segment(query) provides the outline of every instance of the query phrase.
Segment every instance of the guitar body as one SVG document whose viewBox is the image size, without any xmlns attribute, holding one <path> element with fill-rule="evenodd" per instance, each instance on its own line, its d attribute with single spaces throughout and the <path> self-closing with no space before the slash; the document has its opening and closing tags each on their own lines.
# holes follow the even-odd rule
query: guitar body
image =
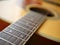
<svg viewBox="0 0 60 45">
<path fill-rule="evenodd" d="M 38 29 L 37 33 L 38 35 L 48 38 L 49 39 L 56 41 L 56 42 L 60 42 L 60 35 L 59 34 L 60 34 L 60 11 L 59 10 L 60 10 L 60 7 L 56 7 L 56 6 L 49 4 L 43 2 L 42 5 L 38 6 L 38 5 L 34 5 L 33 3 L 32 5 L 29 6 L 27 6 L 27 12 L 31 7 L 34 8 L 34 7 L 42 8 L 52 13 L 53 15 L 47 15 L 47 19 L 44 24 L 41 26 L 41 28 Z M 24 12 L 22 14 L 24 14 Z M 25 11 L 26 12 L 26 11 Z"/>
<path fill-rule="evenodd" d="M 37 5 L 37 4 L 35 5 L 35 4 L 27 5 L 26 8 L 21 11 L 21 15 L 20 15 L 21 17 L 18 16 L 16 19 L 22 18 L 23 16 L 25 16 L 25 14 L 27 14 L 28 11 L 30 10 L 31 7 L 33 7 L 34 8 L 37 7 L 46 10 L 53 14 L 53 16 L 47 15 L 47 20 L 42 24 L 42 26 L 37 30 L 37 32 L 31 37 L 31 39 L 26 43 L 26 45 L 30 45 L 31 44 L 31 45 L 40 45 L 41 44 L 41 45 L 44 45 L 45 44 L 45 45 L 60 45 L 60 35 L 59 35 L 60 34 L 60 7 L 58 7 L 54 5 L 52 5 L 44 2 L 42 2 L 42 5 L 39 6 L 39 5 Z M 11 20 L 9 18 L 10 22 L 8 21 L 8 22 L 5 22 L 0 20 L 0 22 L 2 22 L 0 23 L 0 26 L 2 26 L 2 28 L 0 30 L 1 30 L 7 26 L 12 22 L 12 20 Z M 6 18 L 6 21 L 7 21 L 7 18 Z M 1 23 L 4 25 L 1 25 Z M 3 19 L 3 20 L 5 20 Z M 14 21 L 14 20 L 13 21 Z"/>
</svg>

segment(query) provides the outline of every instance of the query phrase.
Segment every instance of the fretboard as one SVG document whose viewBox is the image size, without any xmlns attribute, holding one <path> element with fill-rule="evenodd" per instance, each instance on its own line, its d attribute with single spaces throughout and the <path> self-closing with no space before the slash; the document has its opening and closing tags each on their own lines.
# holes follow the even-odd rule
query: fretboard
<svg viewBox="0 0 60 45">
<path fill-rule="evenodd" d="M 0 33 L 0 45 L 25 45 L 25 44 L 36 31 L 39 27 L 40 25 L 41 27 L 41 25 L 46 19 L 46 15 L 42 15 L 42 14 L 36 12 L 30 11 L 30 12 L 20 19 L 6 28 L 2 31 Z"/>
</svg>

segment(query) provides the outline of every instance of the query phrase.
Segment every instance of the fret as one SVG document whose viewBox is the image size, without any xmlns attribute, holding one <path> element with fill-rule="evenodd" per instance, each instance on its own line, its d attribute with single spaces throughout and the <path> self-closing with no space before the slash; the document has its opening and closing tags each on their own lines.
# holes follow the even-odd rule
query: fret
<svg viewBox="0 0 60 45">
<path fill-rule="evenodd" d="M 37 19 L 36 18 L 32 19 L 34 18 L 28 19 L 30 18 L 24 18 L 27 20 L 31 22 L 32 23 L 37 24 Z"/>
<path fill-rule="evenodd" d="M 1 32 L 0 35 L 1 38 L 3 38 L 12 43 L 16 45 L 18 44 L 22 44 L 21 43 L 26 41 L 19 38 L 17 38 L 13 36 L 8 35 L 7 32 L 5 35 L 5 32 Z M 9 39 L 6 37 L 11 37 Z M 6 39 L 6 38 L 7 38 L 8 39 Z"/>
<path fill-rule="evenodd" d="M 24 19 L 25 21 L 29 20 L 28 21 L 34 24 L 37 24 L 37 20 L 43 16 L 43 15 L 38 13 L 32 12 L 30 13 L 32 14 L 28 14 L 18 21 L 20 21 Z M 37 14 L 38 14 L 38 15 L 37 16 Z M 38 18 L 37 19 L 37 17 L 38 17 Z"/>
<path fill-rule="evenodd" d="M 13 25 L 17 25 L 15 26 L 20 27 L 31 32 L 33 32 L 27 28 L 26 28 L 22 26 L 20 26 L 16 24 Z"/>
<path fill-rule="evenodd" d="M 0 40 L 0 45 L 13 45 L 1 39 Z"/>
<path fill-rule="evenodd" d="M 16 22 L 16 24 L 15 25 L 24 27 L 25 28 L 29 30 L 32 30 L 33 26 L 29 26 L 29 23 L 25 24 L 23 23 L 25 22 Z M 37 21 L 37 24 L 35 26 L 39 23 Z M 40 16 L 40 18 L 41 18 L 41 17 Z"/>
<path fill-rule="evenodd" d="M 42 15 L 42 14 L 31 11 L 27 14 L 27 15 L 17 21 L 6 28 L 0 33 L 0 37 L 16 45 L 24 45 L 28 40 L 34 33 L 42 23 L 46 20 L 46 16 Z"/>
<path fill-rule="evenodd" d="M 13 43 L 17 38 L 13 36 L 8 34 L 9 33 L 1 32 L 0 34 L 0 38 L 2 38 L 8 41 L 9 42 Z"/>
<path fill-rule="evenodd" d="M 32 30 L 31 32 L 32 32 L 34 27 L 32 27 L 30 29 L 28 29 L 28 26 L 25 25 L 23 24 L 21 24 L 17 22 L 17 24 L 14 25 L 20 26 L 19 25 L 26 28 L 26 29 L 28 29 L 28 30 Z M 38 22 L 42 21 L 40 19 L 37 21 L 37 24 L 35 26 L 37 26 Z M 42 18 L 42 17 L 39 17 Z M 23 25 L 23 26 L 22 26 Z M 29 27 L 30 27 L 30 26 Z"/>
<path fill-rule="evenodd" d="M 42 15 L 42 16 L 38 21 L 38 25 L 42 25 L 40 24 L 46 20 L 46 16 Z M 45 19 L 45 20 L 44 21 L 44 19 Z"/>
<path fill-rule="evenodd" d="M 25 16 L 24 18 L 29 18 L 29 19 L 33 18 L 33 19 L 37 17 L 38 17 L 39 19 L 40 15 L 39 13 L 36 13 L 32 11 L 30 12 L 26 15 Z M 38 15 L 37 16 L 37 14 L 38 14 Z"/>
<path fill-rule="evenodd" d="M 14 44 L 9 41 L 5 39 L 0 37 L 0 41 L 3 40 L 1 43 L 4 41 L 7 43 L 11 44 L 12 45 L 16 45 Z"/>
<path fill-rule="evenodd" d="M 29 25 L 34 26 L 36 25 L 30 21 L 29 22 L 26 18 L 24 19 L 20 19 L 24 22 L 27 23 L 28 21 Z M 19 19 L 19 21 L 20 21 L 20 20 Z"/>
<path fill-rule="evenodd" d="M 8 40 L 11 38 L 11 35 L 8 34 L 4 32 L 0 32 L 0 37 L 5 39 Z"/>
<path fill-rule="evenodd" d="M 26 15 L 25 16 L 24 18 L 29 18 L 29 19 L 33 18 L 33 19 L 37 17 L 38 15 L 35 14 L 38 14 L 34 12 L 30 12 Z M 30 15 L 33 14 L 34 14 L 34 15 Z"/>
<path fill-rule="evenodd" d="M 22 31 L 20 31 L 14 28 L 10 27 L 12 31 L 13 29 L 14 31 L 12 32 L 15 32 L 15 36 L 17 32 L 18 33 L 23 34 L 28 36 L 28 34 L 27 34 Z"/>
<path fill-rule="evenodd" d="M 28 35 L 32 32 L 28 30 L 21 27 L 17 26 L 13 24 L 14 25 L 10 25 L 10 28 L 14 29 L 27 35 Z"/>
<path fill-rule="evenodd" d="M 26 41 L 25 40 L 18 38 L 14 36 L 12 36 L 8 39 L 5 38 L 7 38 L 7 34 L 9 33 L 6 33 L 6 35 L 5 32 L 1 33 L 1 38 L 2 38 L 8 41 L 9 42 L 11 42 L 13 44 L 18 43 L 14 41 L 19 40 L 20 42 L 19 43 Z M 8 37 L 10 36 L 9 34 Z M 5 34 L 3 34 L 3 33 L 4 33 Z"/>
<path fill-rule="evenodd" d="M 13 36 L 14 37 L 18 38 L 16 39 L 20 39 L 24 41 L 25 41 L 25 40 L 12 34 L 8 32 L 3 31 L 6 33 Z"/>
<path fill-rule="evenodd" d="M 34 24 L 35 25 L 39 22 L 38 19 L 39 19 L 44 16 L 40 14 L 41 15 L 37 17 L 39 18 L 35 17 L 36 18 L 32 17 L 32 18 L 27 17 L 25 18 L 24 19 Z M 31 19 L 33 18 L 34 18 L 35 19 Z M 35 15 L 34 14 L 34 16 L 35 16 Z"/>
<path fill-rule="evenodd" d="M 31 27 L 26 24 L 22 24 L 21 21 L 19 24 L 18 21 L 15 25 L 21 26 L 29 30 L 32 30 L 33 27 Z"/>
<path fill-rule="evenodd" d="M 8 28 L 8 29 L 4 31 L 4 32 L 8 33 L 12 35 L 14 35 L 19 38 L 22 39 L 24 39 L 28 36 L 24 34 L 11 28 Z"/>
<path fill-rule="evenodd" d="M 17 38 L 13 36 L 7 41 L 11 41 L 9 42 L 14 43 L 14 41 L 15 41 L 19 38 Z"/>
<path fill-rule="evenodd" d="M 15 45 L 19 45 L 20 43 L 20 45 L 26 41 L 22 41 L 21 39 L 17 39 L 14 43 Z"/>
<path fill-rule="evenodd" d="M 24 45 L 26 44 L 22 44 L 26 41 L 21 41 L 23 42 L 19 43 L 19 45 Z"/>
<path fill-rule="evenodd" d="M 25 25 L 27 25 L 31 27 L 32 27 L 36 26 L 30 23 L 26 21 L 28 20 L 23 21 L 25 20 L 21 20 L 15 23 L 21 23 Z"/>
</svg>

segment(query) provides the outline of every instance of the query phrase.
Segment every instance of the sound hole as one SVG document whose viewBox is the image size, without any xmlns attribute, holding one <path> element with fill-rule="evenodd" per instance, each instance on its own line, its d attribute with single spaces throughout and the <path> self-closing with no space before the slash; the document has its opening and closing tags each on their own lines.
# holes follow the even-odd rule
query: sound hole
<svg viewBox="0 0 60 45">
<path fill-rule="evenodd" d="M 42 8 L 33 7 L 31 8 L 30 9 L 30 10 L 35 12 L 40 13 L 44 15 L 47 15 L 47 17 L 54 17 L 54 14 L 53 14 L 47 10 Z"/>
<path fill-rule="evenodd" d="M 53 14 L 49 12 L 47 15 L 47 17 L 54 17 L 54 14 Z"/>
</svg>

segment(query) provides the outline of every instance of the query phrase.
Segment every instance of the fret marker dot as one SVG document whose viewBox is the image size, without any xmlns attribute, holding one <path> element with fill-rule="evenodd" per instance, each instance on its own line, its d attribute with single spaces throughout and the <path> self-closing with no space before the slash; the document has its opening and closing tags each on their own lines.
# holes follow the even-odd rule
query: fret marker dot
<svg viewBox="0 0 60 45">
<path fill-rule="evenodd" d="M 19 35 L 22 37 L 23 37 L 23 35 Z"/>
<path fill-rule="evenodd" d="M 12 30 L 9 31 L 12 32 Z"/>
</svg>

